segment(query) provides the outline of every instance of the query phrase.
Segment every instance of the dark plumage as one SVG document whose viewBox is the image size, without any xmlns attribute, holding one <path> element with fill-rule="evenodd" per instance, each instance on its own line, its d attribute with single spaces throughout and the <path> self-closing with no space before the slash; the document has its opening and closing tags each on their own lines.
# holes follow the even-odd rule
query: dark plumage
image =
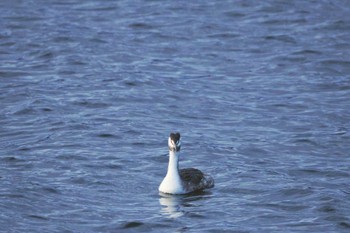
<svg viewBox="0 0 350 233">
<path fill-rule="evenodd" d="M 198 191 L 208 188 L 210 188 L 214 187 L 214 180 L 209 176 L 203 173 L 199 170 L 194 168 L 184 168 L 186 169 L 181 169 L 179 172 L 184 188 L 189 192 Z"/>
<path fill-rule="evenodd" d="M 200 183 L 201 179 L 203 178 L 203 174 L 200 170 L 193 168 L 185 168 L 180 170 L 180 176 L 183 181 L 187 183 L 191 183 L 196 185 Z"/>
</svg>

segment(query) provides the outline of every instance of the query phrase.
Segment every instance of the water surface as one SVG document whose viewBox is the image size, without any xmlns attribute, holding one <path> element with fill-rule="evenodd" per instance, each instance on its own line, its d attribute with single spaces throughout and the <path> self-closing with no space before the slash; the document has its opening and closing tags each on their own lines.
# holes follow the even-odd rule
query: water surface
<svg viewBox="0 0 350 233">
<path fill-rule="evenodd" d="M 113 1 L 42 1 L 1 1 L 0 6 L 0 210 L 0 228 L 2 232 L 279 232 L 348 232 L 350 227 L 349 209 L 350 93 L 350 6 L 348 1 L 239 1 Z M 167 137 L 171 131 L 181 131 L 182 137 L 181 167 L 196 167 L 212 175 L 216 182 L 215 189 L 193 195 L 175 196 L 159 195 L 158 186 L 166 173 L 167 161 Z"/>
</svg>

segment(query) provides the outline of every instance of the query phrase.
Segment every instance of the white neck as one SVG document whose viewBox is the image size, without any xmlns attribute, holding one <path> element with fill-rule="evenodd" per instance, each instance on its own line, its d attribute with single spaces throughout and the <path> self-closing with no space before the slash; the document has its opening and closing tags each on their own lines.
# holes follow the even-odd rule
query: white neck
<svg viewBox="0 0 350 233">
<path fill-rule="evenodd" d="M 178 153 L 173 151 L 169 151 L 169 160 L 167 173 L 165 177 L 159 187 L 159 191 L 166 193 L 176 194 L 180 194 L 184 193 L 184 189 L 183 189 L 178 167 L 179 159 L 179 155 Z"/>
<path fill-rule="evenodd" d="M 176 153 L 178 152 L 173 151 L 169 151 L 169 161 L 168 165 L 167 176 L 179 176 L 178 161 L 179 163 L 179 154 Z"/>
</svg>

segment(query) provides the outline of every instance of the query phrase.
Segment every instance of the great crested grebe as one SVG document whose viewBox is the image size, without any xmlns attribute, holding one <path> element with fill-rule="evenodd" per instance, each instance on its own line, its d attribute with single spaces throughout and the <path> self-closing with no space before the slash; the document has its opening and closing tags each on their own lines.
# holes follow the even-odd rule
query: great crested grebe
<svg viewBox="0 0 350 233">
<path fill-rule="evenodd" d="M 179 153 L 181 146 L 180 133 L 171 133 L 168 139 L 169 155 L 169 160 L 167 173 L 165 177 L 159 187 L 159 191 L 163 193 L 174 194 L 185 194 L 214 187 L 214 181 L 212 177 L 204 173 L 197 169 L 193 168 L 179 169 Z"/>
</svg>

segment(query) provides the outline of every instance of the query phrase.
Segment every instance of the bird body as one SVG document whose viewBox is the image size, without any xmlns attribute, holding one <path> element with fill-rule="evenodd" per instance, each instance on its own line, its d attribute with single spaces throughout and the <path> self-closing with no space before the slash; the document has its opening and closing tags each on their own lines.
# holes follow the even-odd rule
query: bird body
<svg viewBox="0 0 350 233">
<path fill-rule="evenodd" d="M 179 169 L 179 152 L 181 147 L 180 134 L 178 133 L 171 133 L 168 140 L 169 152 L 169 160 L 167 173 L 165 177 L 159 187 L 159 191 L 164 193 L 173 194 L 184 194 L 206 189 L 214 187 L 214 181 L 212 177 L 203 173 L 199 170 L 194 168 Z"/>
</svg>

